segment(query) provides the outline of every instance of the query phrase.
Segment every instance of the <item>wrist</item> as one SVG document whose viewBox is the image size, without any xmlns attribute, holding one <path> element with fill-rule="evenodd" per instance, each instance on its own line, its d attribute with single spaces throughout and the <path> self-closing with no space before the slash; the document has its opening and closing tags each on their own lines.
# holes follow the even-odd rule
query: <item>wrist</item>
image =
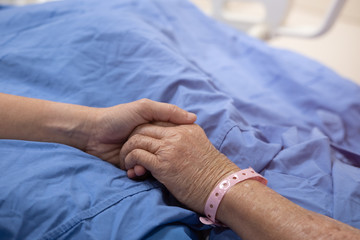
<svg viewBox="0 0 360 240">
<path fill-rule="evenodd" d="M 200 219 L 204 224 L 208 224 L 223 225 L 219 220 L 217 216 L 217 211 L 224 197 L 228 192 L 229 190 L 233 188 L 238 184 L 247 180 L 251 179 L 256 180 L 266 185 L 267 184 L 267 180 L 259 174 L 254 171 L 250 166 L 249 168 L 241 170 L 229 175 L 222 179 L 220 183 L 215 187 L 208 198 L 205 206 L 205 210 L 204 210 L 206 218 L 201 217 Z M 239 201 L 234 201 L 237 203 Z M 248 185 L 243 185 L 246 186 Z"/>
<path fill-rule="evenodd" d="M 215 160 L 212 162 L 218 162 L 219 164 L 213 166 L 206 176 L 205 180 L 202 182 L 207 184 L 202 188 L 204 191 L 202 195 L 201 208 L 200 213 L 204 215 L 204 210 L 207 200 L 209 197 L 214 188 L 226 177 L 240 170 L 241 170 L 237 165 L 232 162 L 224 155 L 219 152 L 219 154 Z"/>
<path fill-rule="evenodd" d="M 47 136 L 54 136 L 54 139 L 49 139 L 49 141 L 57 142 L 77 148 L 84 151 L 94 125 L 94 118 L 96 110 L 95 108 L 77 105 L 69 104 L 55 103 L 54 105 L 50 106 L 48 110 L 50 114 L 48 114 L 49 118 L 45 118 L 45 125 L 50 132 Z"/>
<path fill-rule="evenodd" d="M 235 185 L 231 188 L 227 192 L 219 205 L 216 217 L 221 222 L 232 228 L 232 222 L 245 221 L 249 221 L 248 215 L 250 215 L 252 210 L 255 210 L 253 203 L 255 202 L 253 197 L 257 195 L 256 193 L 262 189 L 266 188 L 266 186 L 258 181 L 252 179 L 248 179 Z"/>
</svg>

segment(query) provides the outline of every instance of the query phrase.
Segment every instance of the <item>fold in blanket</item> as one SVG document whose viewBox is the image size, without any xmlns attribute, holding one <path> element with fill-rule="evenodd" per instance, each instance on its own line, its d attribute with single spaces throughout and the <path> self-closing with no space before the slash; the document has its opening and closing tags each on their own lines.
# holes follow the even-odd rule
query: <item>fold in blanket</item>
<svg viewBox="0 0 360 240">
<path fill-rule="evenodd" d="M 111 106 L 144 98 L 175 104 L 198 115 L 197 124 L 203 127 L 212 143 L 241 168 L 253 167 L 268 179 L 270 187 L 300 206 L 330 216 L 360 229 L 360 87 L 318 63 L 294 53 L 274 48 L 225 26 L 205 16 L 189 2 L 182 0 L 162 0 L 140 1 L 135 0 L 89 1 L 74 0 L 0 10 L 0 92 L 56 101 L 99 107 Z M 0 140 L 0 236 L 5 239 L 190 239 L 201 238 L 210 230 L 210 239 L 239 239 L 230 229 L 209 229 L 199 223 L 197 214 L 185 209 L 155 179 L 137 183 L 128 179 L 125 173 L 111 165 L 76 149 L 58 144 Z"/>
</svg>

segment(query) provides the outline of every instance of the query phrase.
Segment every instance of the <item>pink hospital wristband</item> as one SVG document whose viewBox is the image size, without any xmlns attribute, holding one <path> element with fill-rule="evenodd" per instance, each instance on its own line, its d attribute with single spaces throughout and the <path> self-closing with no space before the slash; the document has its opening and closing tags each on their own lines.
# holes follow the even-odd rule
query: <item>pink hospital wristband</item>
<svg viewBox="0 0 360 240">
<path fill-rule="evenodd" d="M 250 167 L 250 168 L 239 171 L 230 175 L 220 182 L 211 193 L 206 203 L 204 210 L 206 217 L 200 217 L 200 220 L 203 224 L 210 225 L 225 226 L 219 222 L 215 219 L 217 210 L 219 206 L 221 201 L 225 194 L 230 188 L 236 184 L 245 180 L 250 179 L 256 180 L 266 185 L 267 184 L 267 180 L 259 174 L 257 173 Z"/>
</svg>

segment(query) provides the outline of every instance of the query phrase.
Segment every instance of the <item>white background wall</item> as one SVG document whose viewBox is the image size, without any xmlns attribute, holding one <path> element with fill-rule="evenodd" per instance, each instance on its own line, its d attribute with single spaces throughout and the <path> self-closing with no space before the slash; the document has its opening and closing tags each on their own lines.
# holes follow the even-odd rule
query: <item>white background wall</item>
<svg viewBox="0 0 360 240">
<path fill-rule="evenodd" d="M 287 37 L 278 37 L 269 41 L 269 44 L 273 46 L 292 50 L 319 61 L 333 69 L 341 75 L 360 84 L 360 0 L 347 0 L 340 17 L 333 28 L 326 34 L 317 38 L 309 39 L 303 39 Z M 316 24 L 320 22 L 332 0 L 295 0 L 291 9 L 291 13 L 285 25 L 296 25 L 308 23 L 311 24 Z M 230 2 L 231 3 L 226 5 L 228 11 L 235 13 L 245 9 L 247 14 L 262 14 L 261 9 L 255 7 L 251 7 L 247 4 L 235 1 Z M 190 0 L 202 9 L 206 13 L 210 13 L 210 0 Z"/>
<path fill-rule="evenodd" d="M 347 0 L 343 10 L 338 21 L 330 31 L 324 35 L 314 39 L 299 39 L 284 37 L 276 38 L 270 41 L 270 44 L 277 47 L 281 47 L 294 50 L 323 63 L 336 71 L 345 77 L 350 79 L 360 84 L 360 0 Z M 327 0 L 295 0 L 293 15 L 289 20 L 294 22 L 309 21 L 319 22 L 324 13 L 324 11 L 331 1 Z"/>
</svg>

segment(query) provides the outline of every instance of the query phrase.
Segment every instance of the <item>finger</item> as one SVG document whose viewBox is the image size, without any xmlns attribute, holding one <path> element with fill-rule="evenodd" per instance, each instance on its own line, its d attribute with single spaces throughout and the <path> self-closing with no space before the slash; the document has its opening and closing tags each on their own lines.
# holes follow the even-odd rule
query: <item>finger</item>
<svg viewBox="0 0 360 240">
<path fill-rule="evenodd" d="M 147 178 L 152 175 L 146 170 L 146 169 L 139 165 L 135 165 L 135 167 L 131 169 L 127 170 L 127 176 L 132 179 L 135 180 L 143 180 L 147 179 Z M 135 170 L 139 167 L 140 167 L 145 171 L 144 174 L 139 175 L 139 174 L 135 172 L 139 170 Z"/>
<path fill-rule="evenodd" d="M 152 122 L 149 124 L 163 127 L 173 127 L 178 126 L 180 125 L 169 122 L 166 122 L 154 121 L 156 122 Z"/>
<path fill-rule="evenodd" d="M 141 149 L 133 149 L 125 158 L 125 169 L 130 170 L 128 169 L 133 169 L 137 165 L 143 166 L 143 167 L 151 172 L 155 169 L 158 164 L 157 157 L 153 154 L 145 150 Z M 135 173 L 135 169 L 134 171 L 134 175 Z"/>
<path fill-rule="evenodd" d="M 159 149 L 161 145 L 161 140 L 155 138 L 140 134 L 135 134 L 128 139 L 122 147 L 120 151 L 120 166 L 123 170 L 124 169 L 124 165 L 123 163 L 125 159 L 125 158 L 132 150 L 137 149 L 142 149 L 152 153 L 156 153 Z"/>
<path fill-rule="evenodd" d="M 128 178 L 132 179 L 137 177 L 136 176 L 134 169 L 132 168 L 133 169 L 129 169 L 128 168 L 127 173 Z"/>
<path fill-rule="evenodd" d="M 139 177 L 140 177 L 146 174 L 147 171 L 143 166 L 139 165 L 135 165 L 134 170 L 136 176 Z"/>
<path fill-rule="evenodd" d="M 154 121 L 159 121 L 170 122 L 178 124 L 190 124 L 196 122 L 196 115 L 180 108 L 172 104 L 158 102 L 147 99 L 143 99 L 139 101 L 140 105 L 141 112 L 140 113 L 144 119 L 148 120 L 149 122 Z"/>
<path fill-rule="evenodd" d="M 166 130 L 165 126 L 162 126 L 157 123 L 153 123 L 155 124 L 143 124 L 135 128 L 131 134 L 129 138 L 129 139 L 136 135 L 141 135 L 151 137 L 154 139 L 160 139 L 166 136 Z M 169 122 L 168 124 L 170 124 Z"/>
<path fill-rule="evenodd" d="M 122 147 L 119 154 L 119 164 L 118 164 L 120 169 L 125 170 L 125 157 L 133 150 L 137 148 L 145 150 L 154 153 L 159 149 L 161 143 L 160 140 L 153 138 L 153 136 L 150 137 L 145 135 L 135 133 L 135 135 L 130 136 L 130 137 L 125 143 Z M 139 172 L 140 174 L 140 169 Z"/>
</svg>

